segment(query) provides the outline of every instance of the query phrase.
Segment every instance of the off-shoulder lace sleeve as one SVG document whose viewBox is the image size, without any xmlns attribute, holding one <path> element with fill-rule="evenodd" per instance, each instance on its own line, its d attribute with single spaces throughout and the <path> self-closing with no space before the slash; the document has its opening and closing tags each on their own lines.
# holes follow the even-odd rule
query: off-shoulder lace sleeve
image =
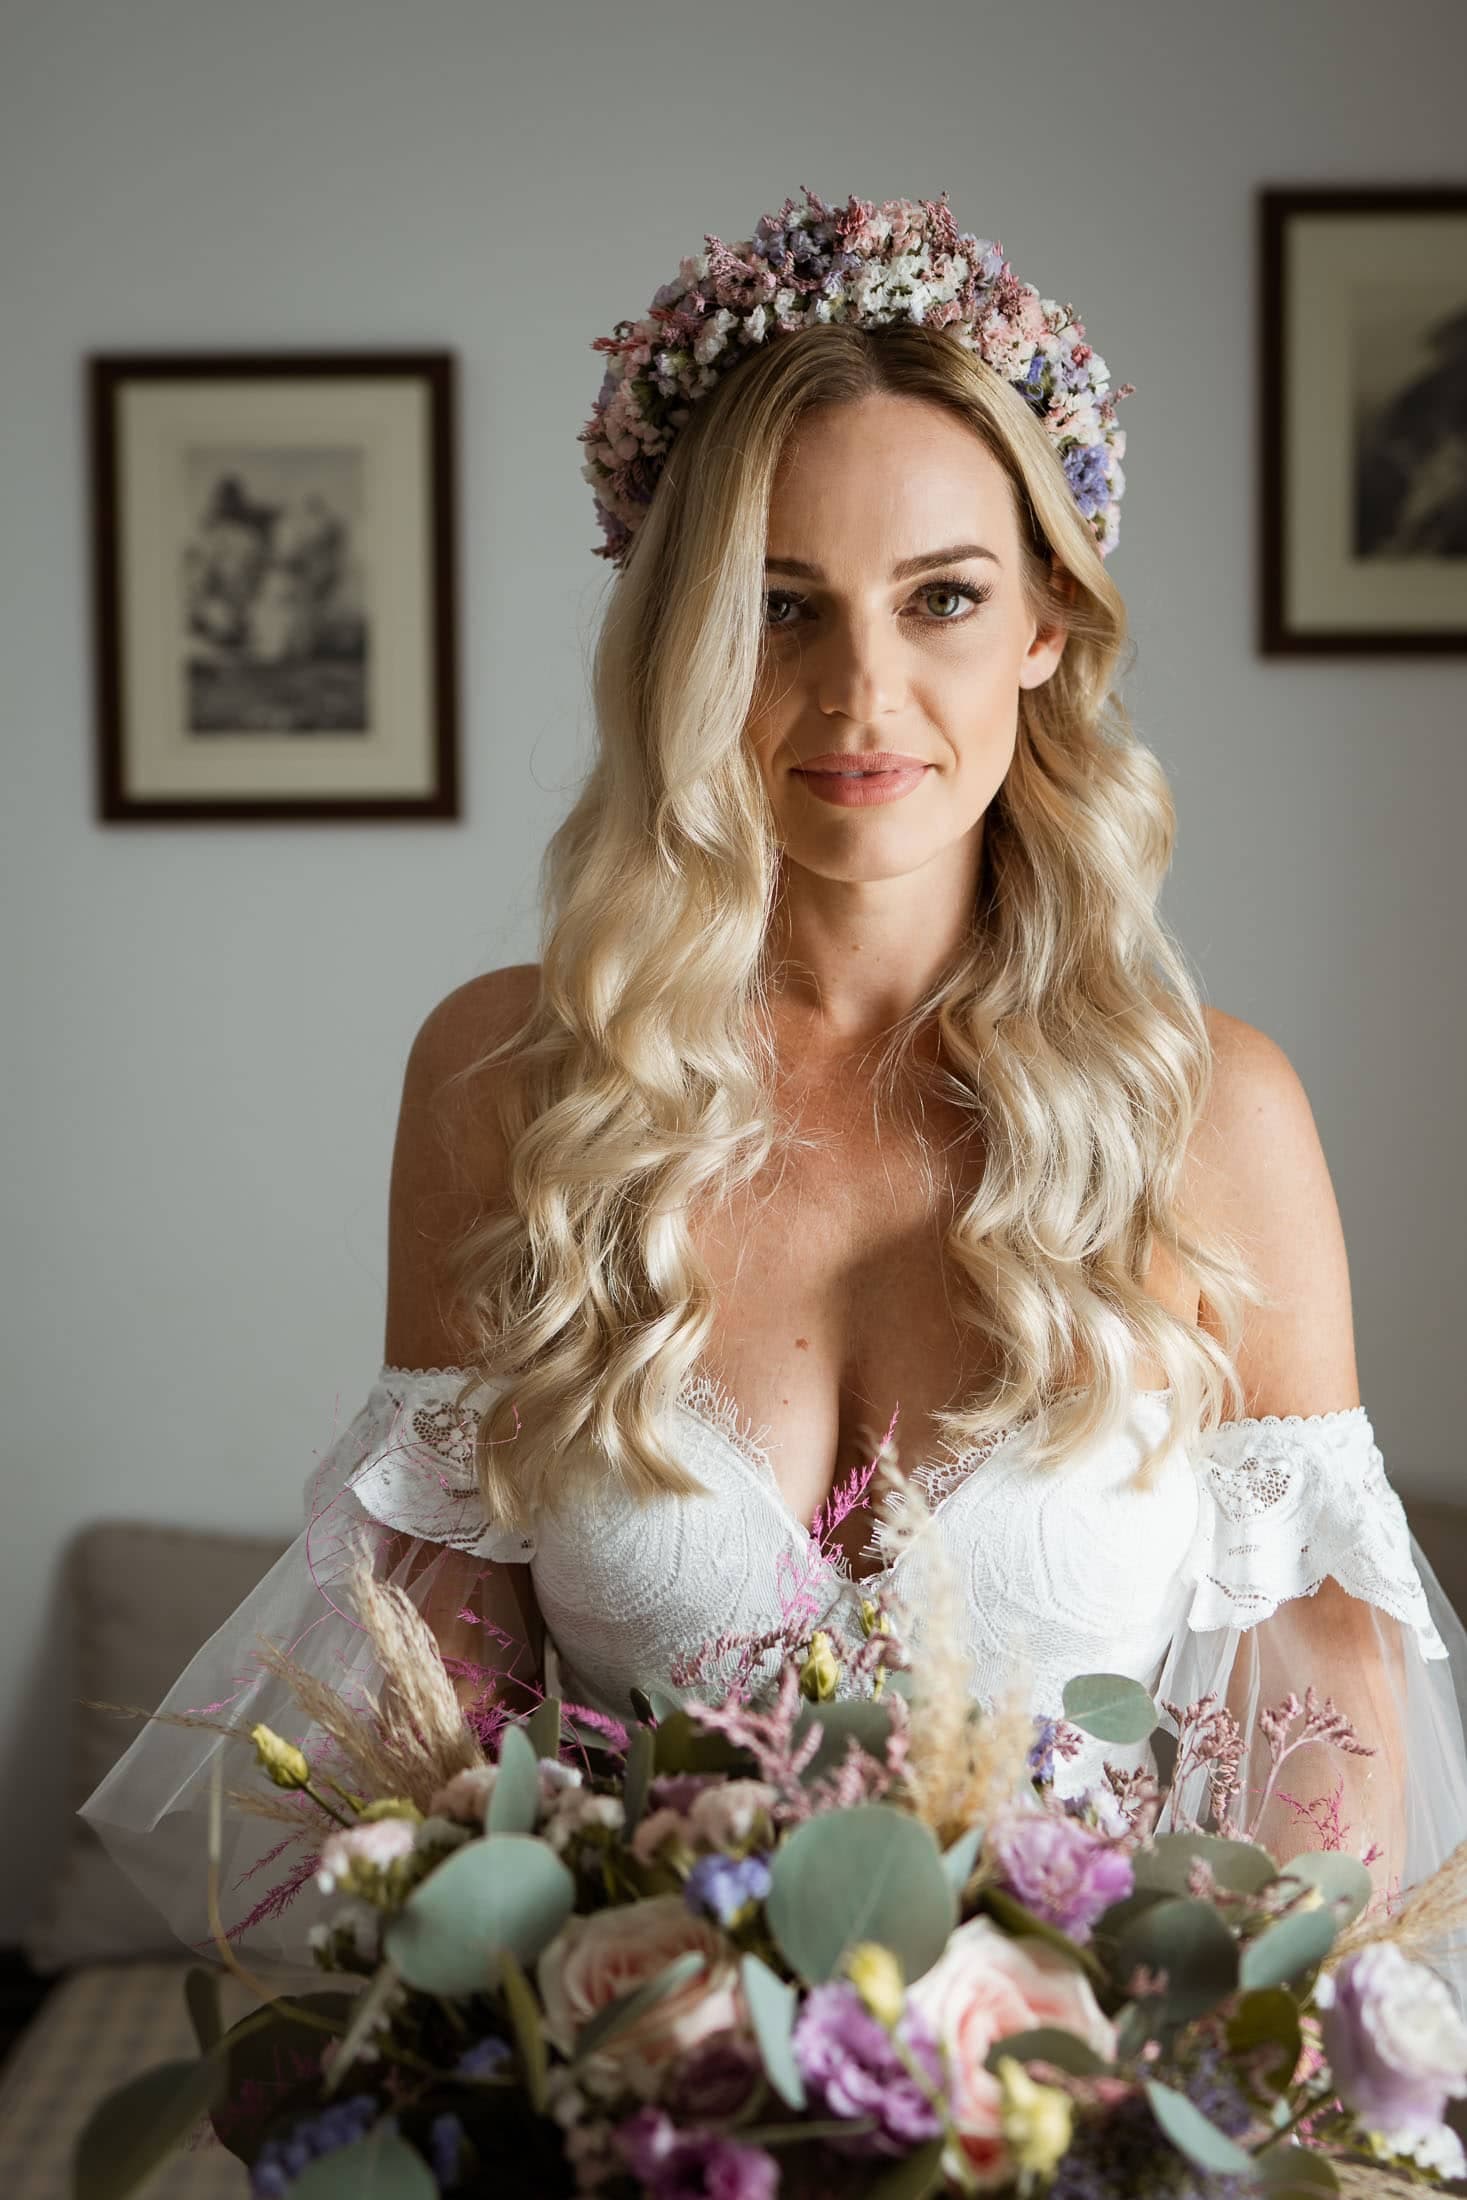
<svg viewBox="0 0 1467 2200">
<path fill-rule="evenodd" d="M 1391 1486 L 1363 1405 L 1321 1414 L 1273 1416 L 1224 1422 L 1214 1434 L 1201 1465 L 1202 1500 L 1197 1551 L 1197 1582 L 1189 1619 L 1193 1629 L 1254 1625 L 1294 1597 L 1313 1595 L 1327 1578 L 1416 1631 L 1424 1657 L 1446 1658 L 1447 1648 L 1430 1613 L 1402 1502 Z"/>
<path fill-rule="evenodd" d="M 384 1364 L 361 1406 L 322 1454 L 307 1482 L 306 1524 L 273 1568 L 195 1656 L 158 1709 L 202 1723 L 148 1722 L 81 1810 L 114 1857 L 182 1941 L 207 1952 L 207 1825 L 212 1771 L 221 1757 L 226 1789 L 264 1789 L 248 1744 L 218 1730 L 264 1724 L 301 1746 L 316 1767 L 341 1772 L 336 1746 L 260 1658 L 261 1639 L 286 1649 L 308 1674 L 359 1707 L 376 1702 L 383 1674 L 351 1603 L 347 1575 L 359 1552 L 369 1555 L 375 1577 L 403 1589 L 430 1626 L 467 1717 L 490 1741 L 507 1716 L 520 1716 L 542 1696 L 542 1633 L 529 1580 L 535 1533 L 486 1520 L 473 1466 L 475 1422 L 493 1393 L 482 1388 L 455 1404 L 468 1372 L 459 1368 L 410 1369 Z M 309 1966 L 308 1931 L 322 1911 L 312 1883 L 313 1839 L 226 1805 L 221 1907 L 231 1938 L 256 1965 Z"/>
<path fill-rule="evenodd" d="M 1176 1630 L 1156 1694 L 1180 1713 L 1212 1697 L 1232 1715 L 1241 1742 L 1225 1830 L 1252 1836 L 1282 1860 L 1310 1848 L 1346 1849 L 1370 1862 L 1379 1914 L 1389 1914 L 1467 1838 L 1467 1633 L 1437 1581 L 1390 1480 L 1363 1405 L 1306 1415 L 1273 1415 L 1224 1422 L 1195 1457 L 1200 1499 L 1186 1617 Z M 1207 1822 L 1217 1764 L 1188 1761 L 1183 1753 L 1165 1826 L 1180 1813 Z M 1305 1698 L 1309 1689 L 1346 1717 L 1364 1750 L 1348 1754 L 1309 1734 Z M 1442 1926 L 1429 1953 L 1467 2010 L 1467 1933 Z M 1293 1698 L 1295 1706 L 1282 1731 L 1270 1713 Z"/>
<path fill-rule="evenodd" d="M 475 1472 L 476 1423 L 493 1393 L 482 1387 L 460 1406 L 453 1401 L 468 1375 L 464 1369 L 408 1369 L 386 1364 L 342 1443 L 353 1463 L 343 1485 L 366 1513 L 386 1527 L 469 1555 L 511 1563 L 528 1563 L 537 1549 L 534 1531 L 502 1529 L 486 1519 Z M 322 1466 L 329 1484 L 333 1464 L 330 1454 Z"/>
</svg>

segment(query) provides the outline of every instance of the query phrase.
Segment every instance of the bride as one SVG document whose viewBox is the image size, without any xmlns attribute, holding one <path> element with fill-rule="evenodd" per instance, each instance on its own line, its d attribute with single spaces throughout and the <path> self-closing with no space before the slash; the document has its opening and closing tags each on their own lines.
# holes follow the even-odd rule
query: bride
<svg viewBox="0 0 1467 2200">
<path fill-rule="evenodd" d="M 185 1939 L 204 1942 L 205 1820 L 215 1756 L 246 1786 L 251 1767 L 219 1720 L 321 1743 L 254 1649 L 263 1634 L 338 1687 L 371 1693 L 375 1671 L 341 1585 L 361 1541 L 429 1618 L 469 1713 L 551 1692 L 595 1718 L 631 1719 L 633 1687 L 719 1694 L 732 1639 L 762 1637 L 761 1683 L 822 1616 L 893 1587 L 921 1628 L 920 1579 L 884 1539 L 873 1461 L 923 1493 L 962 1593 L 975 1694 L 1021 1685 L 1043 1715 L 1078 1671 L 1128 1672 L 1178 1710 L 1215 1691 L 1244 1731 L 1240 1827 L 1268 1774 L 1267 1707 L 1313 1686 L 1344 1712 L 1369 1755 L 1298 1750 L 1255 1830 L 1278 1856 L 1326 1844 L 1366 1855 L 1382 1896 L 1396 1900 L 1467 1835 L 1466 1638 L 1409 1532 L 1358 1393 L 1346 1244 L 1309 1100 L 1285 1052 L 1252 1025 L 1207 1006 L 1157 910 L 1176 825 L 1163 767 L 1131 728 L 1115 684 L 1128 647 L 1124 604 L 1111 576 L 1125 444 L 1106 367 L 1070 310 L 1042 300 L 937 201 L 830 209 L 806 193 L 733 248 L 716 240 L 600 347 L 611 363 L 582 440 L 614 579 L 595 660 L 596 757 L 547 850 L 541 961 L 476 978 L 432 1009 L 410 1050 L 392 1167 L 385 1365 L 311 1479 L 308 1528 L 176 1684 L 164 1707 L 217 1725 L 146 1725 L 85 1813 Z M 250 1954 L 300 1959 L 316 1912 L 307 1842 L 234 1818 L 225 1845 L 226 1920 Z M 1058 1768 L 1069 1790 L 1154 1757 L 1098 1744 Z"/>
</svg>

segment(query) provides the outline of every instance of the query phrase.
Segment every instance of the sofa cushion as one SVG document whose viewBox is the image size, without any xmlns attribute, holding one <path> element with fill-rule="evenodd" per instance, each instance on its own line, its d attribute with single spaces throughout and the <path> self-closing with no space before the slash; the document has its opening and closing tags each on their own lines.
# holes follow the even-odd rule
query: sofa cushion
<svg viewBox="0 0 1467 2200">
<path fill-rule="evenodd" d="M 78 1809 L 139 1732 L 138 1721 L 84 1707 L 84 1699 L 149 1706 L 159 1703 L 192 1657 L 277 1560 L 290 1538 L 185 1529 L 137 1522 L 103 1522 L 78 1532 L 65 1555 L 63 1604 L 72 1633 L 77 1700 L 68 1749 L 69 1808 Z M 147 1906 L 82 1820 L 70 1819 L 60 1863 L 22 1945 L 32 1966 L 46 1974 L 79 1963 L 181 1951 L 163 1921 Z"/>
</svg>

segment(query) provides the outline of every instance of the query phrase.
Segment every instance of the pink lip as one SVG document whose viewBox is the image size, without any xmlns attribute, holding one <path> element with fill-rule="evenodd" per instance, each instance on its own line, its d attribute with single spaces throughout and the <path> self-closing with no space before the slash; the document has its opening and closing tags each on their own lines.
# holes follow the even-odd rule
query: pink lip
<svg viewBox="0 0 1467 2200">
<path fill-rule="evenodd" d="M 817 798 L 836 806 L 859 807 L 879 805 L 899 798 L 922 782 L 929 767 L 919 763 L 874 773 L 865 777 L 844 777 L 829 769 L 800 770 L 795 774 L 804 778 L 809 789 Z"/>
<path fill-rule="evenodd" d="M 913 768 L 925 768 L 924 760 L 899 752 L 874 752 L 824 752 L 807 760 L 805 766 L 796 768 L 806 773 L 826 771 L 834 772 L 865 771 L 872 772 Z"/>
</svg>

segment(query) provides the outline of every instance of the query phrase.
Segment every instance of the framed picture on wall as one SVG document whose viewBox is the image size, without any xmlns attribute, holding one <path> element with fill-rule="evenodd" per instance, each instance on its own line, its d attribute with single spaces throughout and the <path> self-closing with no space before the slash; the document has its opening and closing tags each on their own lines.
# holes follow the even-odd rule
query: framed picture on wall
<svg viewBox="0 0 1467 2200">
<path fill-rule="evenodd" d="M 1262 436 L 1261 648 L 1264 655 L 1439 654 L 1467 652 L 1467 187 L 1264 189 L 1259 197 Z"/>
<path fill-rule="evenodd" d="M 459 806 L 454 460 L 456 362 L 449 351 L 445 352 L 93 354 L 88 358 L 99 818 L 108 823 L 458 818 Z"/>
</svg>

